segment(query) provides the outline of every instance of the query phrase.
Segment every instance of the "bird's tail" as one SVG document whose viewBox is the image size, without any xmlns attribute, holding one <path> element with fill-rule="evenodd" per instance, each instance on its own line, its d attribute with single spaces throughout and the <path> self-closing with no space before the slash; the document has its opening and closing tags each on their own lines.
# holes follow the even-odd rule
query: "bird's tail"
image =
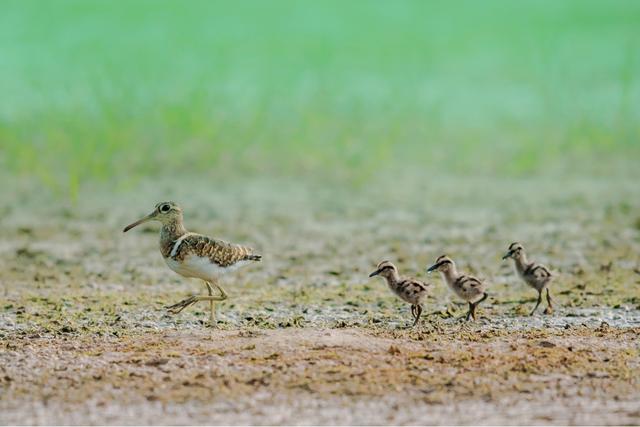
<svg viewBox="0 0 640 427">
<path fill-rule="evenodd" d="M 247 255 L 245 259 L 251 261 L 261 261 L 262 259 L 262 255 L 261 255 L 249 254 L 251 255 Z"/>
</svg>

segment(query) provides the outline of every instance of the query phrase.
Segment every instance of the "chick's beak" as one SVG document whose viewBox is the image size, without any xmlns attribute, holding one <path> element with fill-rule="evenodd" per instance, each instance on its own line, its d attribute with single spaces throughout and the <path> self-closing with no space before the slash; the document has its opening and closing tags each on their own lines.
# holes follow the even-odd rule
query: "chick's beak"
<svg viewBox="0 0 640 427">
<path fill-rule="evenodd" d="M 435 270 L 438 266 L 438 264 L 435 264 L 433 265 L 427 269 L 427 272 L 430 273 Z"/>
<path fill-rule="evenodd" d="M 133 223 L 127 226 L 123 229 L 123 232 L 126 232 L 135 227 L 141 224 L 149 221 L 155 218 L 156 214 L 156 212 L 155 211 Z"/>
<path fill-rule="evenodd" d="M 373 277 L 378 275 L 381 271 L 380 269 L 379 269 L 375 271 L 370 274 L 369 273 L 369 277 Z"/>
<path fill-rule="evenodd" d="M 510 251 L 506 253 L 502 258 L 504 260 L 505 260 L 511 257 L 513 253 L 514 252 Z"/>
</svg>

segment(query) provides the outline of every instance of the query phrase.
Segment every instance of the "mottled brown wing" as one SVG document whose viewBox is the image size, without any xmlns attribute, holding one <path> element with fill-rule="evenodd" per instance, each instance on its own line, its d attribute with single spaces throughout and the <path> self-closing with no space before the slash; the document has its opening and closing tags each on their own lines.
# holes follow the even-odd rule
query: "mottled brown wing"
<svg viewBox="0 0 640 427">
<path fill-rule="evenodd" d="M 456 282 L 462 294 L 469 298 L 481 293 L 484 292 L 484 286 L 483 282 L 475 277 L 466 275 L 463 275 L 458 278 Z"/>
<path fill-rule="evenodd" d="M 535 268 L 534 269 L 533 274 L 537 277 L 541 279 L 549 278 L 551 277 L 551 273 L 550 272 L 546 267 L 542 265 L 539 265 Z"/>
<path fill-rule="evenodd" d="M 416 279 L 410 278 L 401 281 L 398 285 L 399 289 L 407 296 L 412 296 L 425 293 L 428 289 L 429 285 Z"/>
<path fill-rule="evenodd" d="M 525 274 L 532 277 L 537 280 L 541 280 L 550 278 L 551 274 L 548 269 L 544 266 L 539 264 L 531 264 L 525 272 Z"/>
<path fill-rule="evenodd" d="M 229 267 L 241 261 L 252 260 L 257 261 L 261 259 L 261 256 L 254 254 L 251 248 L 226 242 L 221 240 L 213 239 L 203 235 L 194 234 L 186 237 L 177 249 L 174 259 L 181 261 L 187 256 L 191 254 L 209 258 L 211 262 L 223 267 Z"/>
</svg>

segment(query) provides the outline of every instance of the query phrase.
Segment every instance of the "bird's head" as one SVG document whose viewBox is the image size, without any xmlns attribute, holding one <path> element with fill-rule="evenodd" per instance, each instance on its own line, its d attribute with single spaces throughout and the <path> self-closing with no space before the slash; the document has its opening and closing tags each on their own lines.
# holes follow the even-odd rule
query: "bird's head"
<svg viewBox="0 0 640 427">
<path fill-rule="evenodd" d="M 507 253 L 501 258 L 504 260 L 510 258 L 517 260 L 522 259 L 523 256 L 525 256 L 525 253 L 523 245 L 517 242 L 513 242 L 509 247 Z"/>
<path fill-rule="evenodd" d="M 162 223 L 163 225 L 178 221 L 182 219 L 182 210 L 175 202 L 170 201 L 158 203 L 154 210 L 149 214 L 124 228 L 123 233 L 143 223 L 154 220 Z"/>
<path fill-rule="evenodd" d="M 387 260 L 381 262 L 377 265 L 376 270 L 369 275 L 369 277 L 373 277 L 379 275 L 386 278 L 391 277 L 398 274 L 397 268 L 394 264 Z"/>
<path fill-rule="evenodd" d="M 446 272 L 453 268 L 455 265 L 452 259 L 446 255 L 442 255 L 438 257 L 435 263 L 427 269 L 427 272 L 437 271 L 442 272 Z"/>
</svg>

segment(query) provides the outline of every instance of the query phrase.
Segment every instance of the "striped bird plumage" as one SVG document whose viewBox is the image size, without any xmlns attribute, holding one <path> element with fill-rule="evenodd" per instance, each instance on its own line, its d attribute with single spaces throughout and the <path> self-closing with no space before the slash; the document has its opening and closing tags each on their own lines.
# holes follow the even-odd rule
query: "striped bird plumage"
<svg viewBox="0 0 640 427">
<path fill-rule="evenodd" d="M 471 318 L 475 319 L 475 314 L 477 306 L 488 297 L 486 290 L 486 283 L 482 280 L 470 275 L 458 273 L 454 261 L 446 255 L 441 255 L 432 266 L 427 269 L 428 272 L 435 271 L 439 271 L 448 287 L 459 297 L 464 300 L 469 304 L 469 310 L 466 315 L 467 321 Z"/>
<path fill-rule="evenodd" d="M 397 268 L 394 264 L 388 261 L 382 261 L 377 265 L 377 269 L 368 276 L 371 277 L 379 275 L 385 279 L 392 292 L 404 301 L 410 304 L 415 326 L 419 320 L 422 310 L 422 303 L 431 290 L 431 285 L 425 282 L 409 277 L 404 278 L 399 275 Z"/>
<path fill-rule="evenodd" d="M 182 211 L 178 205 L 172 202 L 166 202 L 157 204 L 155 210 L 148 216 L 142 219 L 148 218 L 159 221 L 163 224 L 160 233 L 160 251 L 168 266 L 173 270 L 186 277 L 196 277 L 205 280 L 215 280 L 220 273 L 237 268 L 251 261 L 261 261 L 261 256 L 254 253 L 252 249 L 246 246 L 229 243 L 222 240 L 216 239 L 197 233 L 188 232 L 184 226 Z"/>
<path fill-rule="evenodd" d="M 462 274 L 455 279 L 455 283 L 450 286 L 455 293 L 461 298 L 466 301 L 472 301 L 484 293 L 485 287 L 482 280 L 470 275 Z"/>
<path fill-rule="evenodd" d="M 445 255 L 441 255 L 436 261 L 427 271 L 439 271 L 448 287 L 459 297 L 468 302 L 475 302 L 484 297 L 486 289 L 486 285 L 484 281 L 473 276 L 459 273 L 453 260 Z"/>
<path fill-rule="evenodd" d="M 552 276 L 551 272 L 543 265 L 532 262 L 526 267 L 522 273 L 522 276 L 525 281 L 537 289 L 539 285 L 547 283 Z"/>
<path fill-rule="evenodd" d="M 517 242 L 515 242 L 510 245 L 507 253 L 502 259 L 512 258 L 514 261 L 514 265 L 516 273 L 520 277 L 531 287 L 539 291 L 541 291 L 552 281 L 553 275 L 547 267 L 541 264 L 534 262 L 529 262 L 523 245 Z"/>
<path fill-rule="evenodd" d="M 254 254 L 253 249 L 249 247 L 230 243 L 225 241 L 211 238 L 200 234 L 192 233 L 187 233 L 175 240 L 168 257 L 179 262 L 184 261 L 188 256 L 195 255 L 207 259 L 211 262 L 223 268 L 231 267 L 237 263 L 243 261 L 259 261 L 262 256 Z"/>
<path fill-rule="evenodd" d="M 542 301 L 542 292 L 546 289 L 547 308 L 545 310 L 546 315 L 553 311 L 553 305 L 551 295 L 548 287 L 554 277 L 546 266 L 533 262 L 529 262 L 523 245 L 517 242 L 513 242 L 509 247 L 507 252 L 503 257 L 504 260 L 510 258 L 514 260 L 514 265 L 517 275 L 528 285 L 538 292 L 537 302 L 531 313 L 533 315 Z"/>
<path fill-rule="evenodd" d="M 390 288 L 398 297 L 411 304 L 420 304 L 427 295 L 429 291 L 429 285 L 414 278 L 406 278 L 393 283 L 389 283 Z"/>
<path fill-rule="evenodd" d="M 153 212 L 124 228 L 125 232 L 138 225 L 148 221 L 158 221 L 162 223 L 162 227 L 160 231 L 160 251 L 167 265 L 175 272 L 185 277 L 202 279 L 207 287 L 208 295 L 190 297 L 174 305 L 167 307 L 170 312 L 178 313 L 185 308 L 199 301 L 209 301 L 211 306 L 211 323 L 215 323 L 214 302 L 226 300 L 227 295 L 223 288 L 218 284 L 218 277 L 228 271 L 233 270 L 252 261 L 260 261 L 262 256 L 254 253 L 250 247 L 230 243 L 195 233 L 188 232 L 184 226 L 182 210 L 175 202 L 163 202 L 157 204 Z M 217 288 L 219 295 L 212 295 L 213 288 Z"/>
<path fill-rule="evenodd" d="M 187 233 L 174 241 L 171 251 L 164 259 L 169 267 L 176 272 L 186 277 L 193 277 L 205 280 L 214 280 L 223 273 L 234 270 L 252 261 L 260 261 L 262 256 L 254 254 L 252 249 L 248 247 L 229 243 L 218 239 L 213 239 L 203 235 L 194 233 Z"/>
</svg>

